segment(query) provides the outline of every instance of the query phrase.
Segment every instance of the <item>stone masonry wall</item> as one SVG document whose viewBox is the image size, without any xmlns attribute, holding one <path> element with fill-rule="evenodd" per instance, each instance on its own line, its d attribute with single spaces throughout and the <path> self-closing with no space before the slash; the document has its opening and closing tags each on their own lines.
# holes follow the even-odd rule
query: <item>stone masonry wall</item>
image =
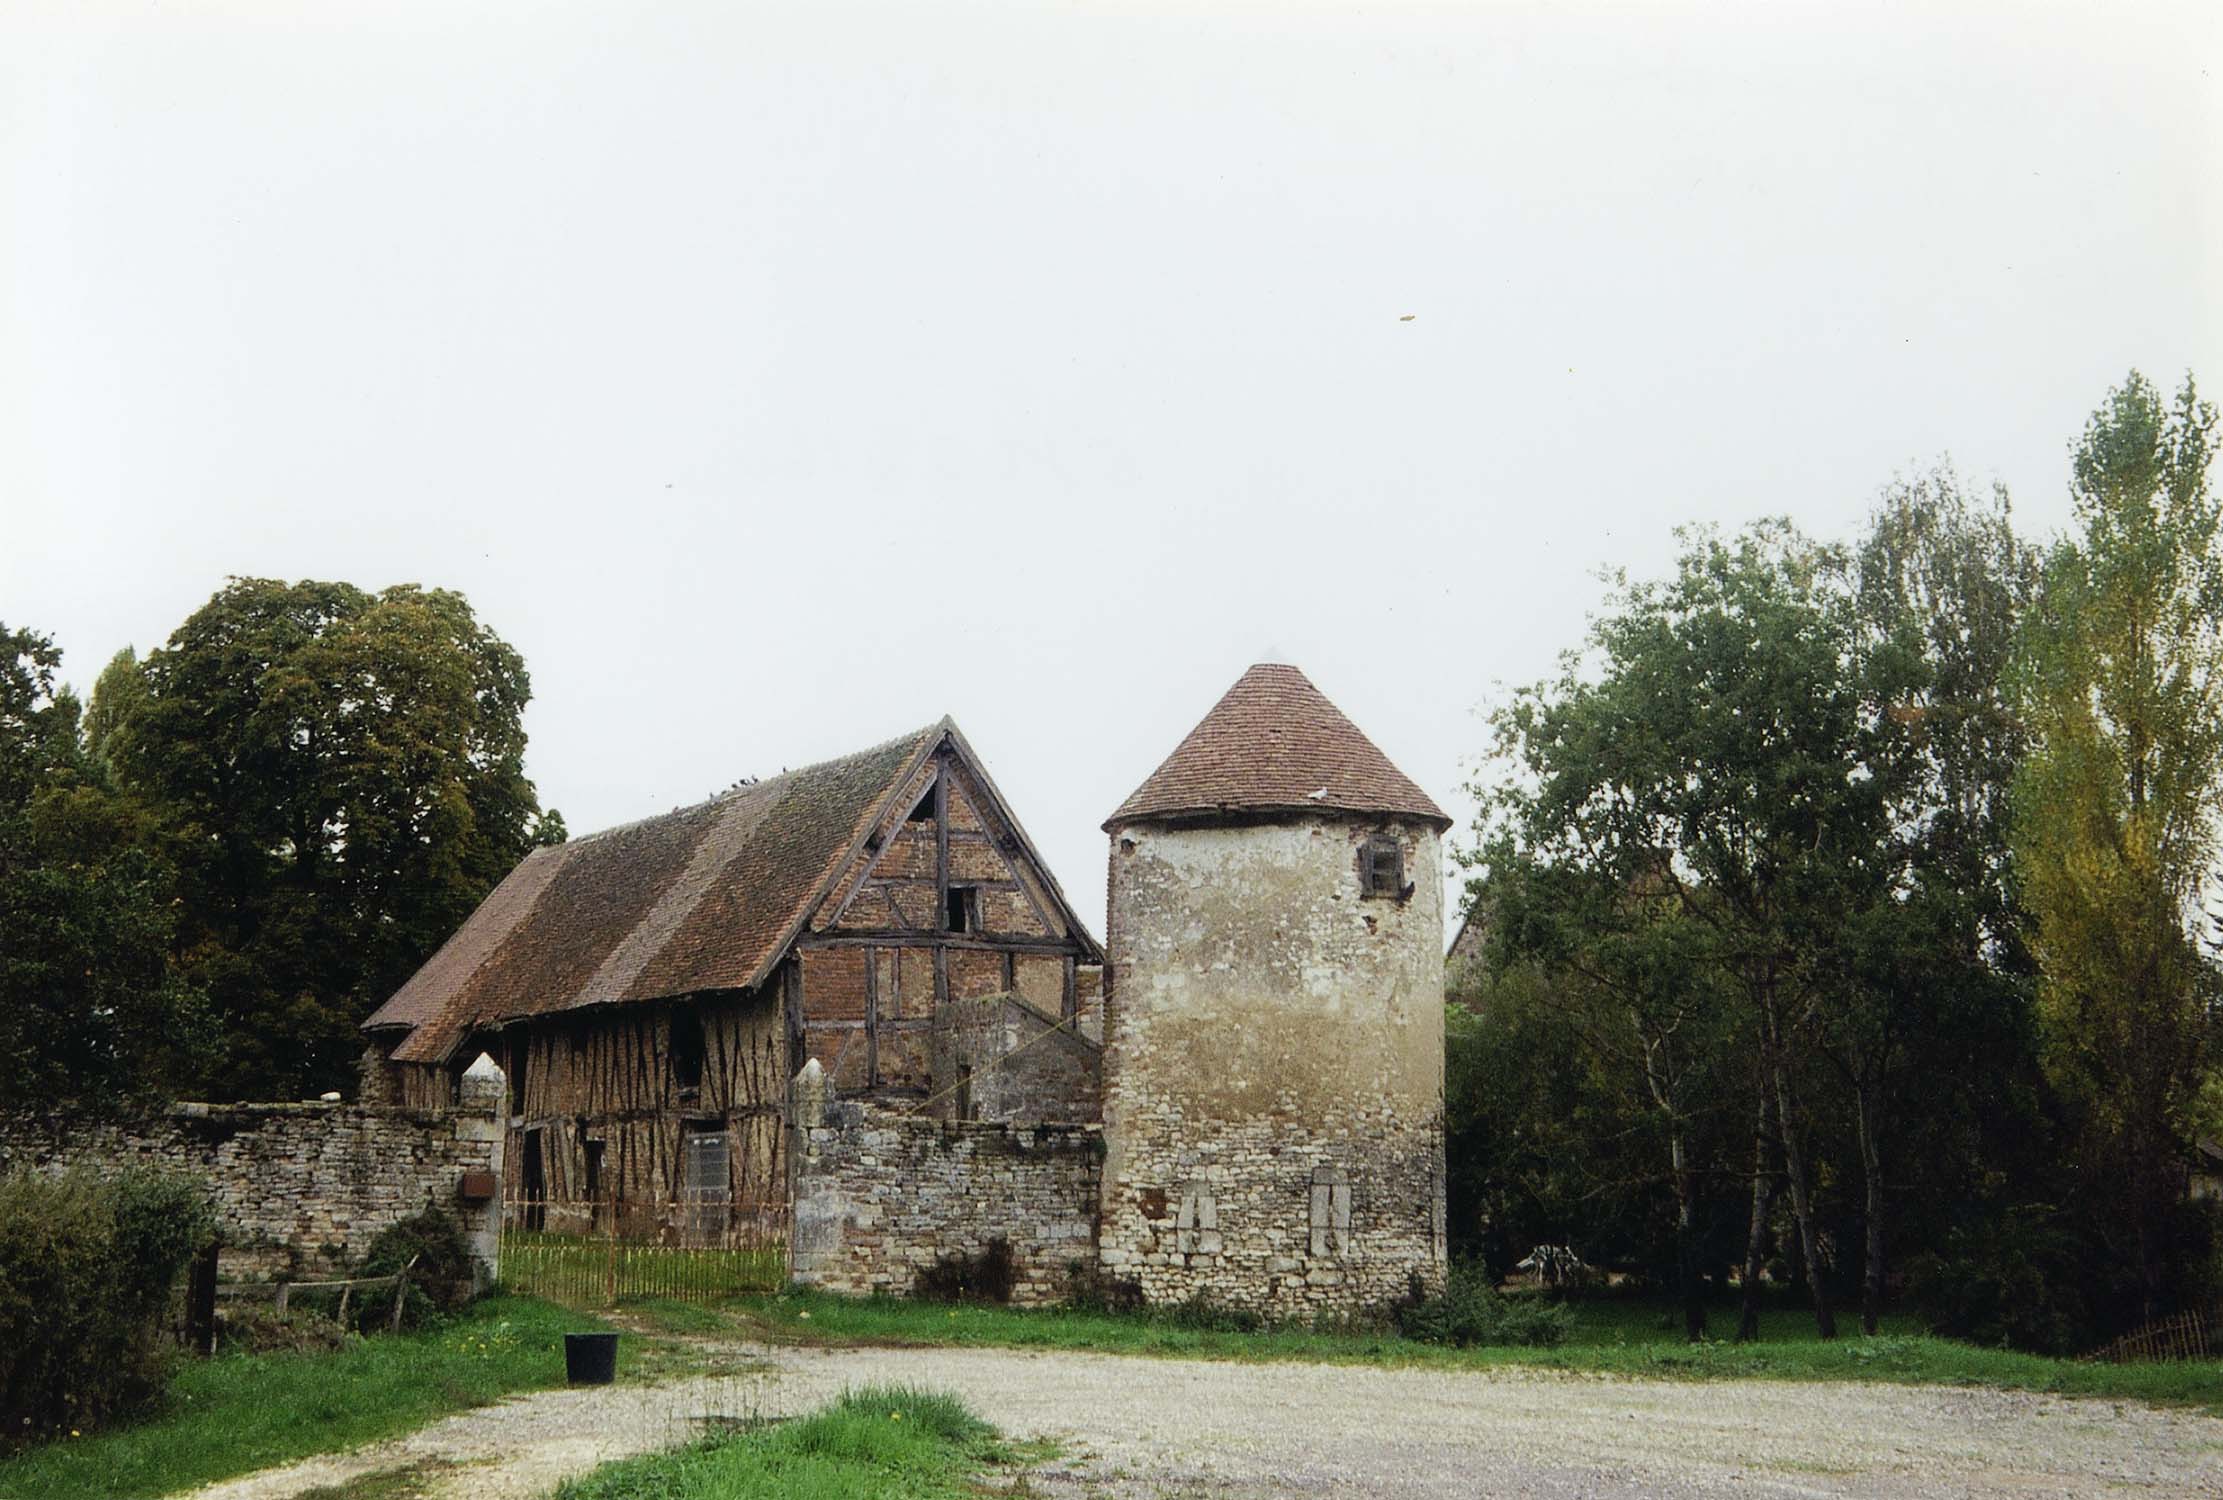
<svg viewBox="0 0 2223 1500">
<path fill-rule="evenodd" d="M 1081 1033 L 1077 1024 L 1063 1024 L 1016 995 L 1000 994 L 976 999 L 954 999 L 935 1010 L 930 1041 L 932 1114 L 943 1120 L 1095 1123 L 1101 1116 L 1101 1046 Z"/>
<path fill-rule="evenodd" d="M 900 1114 L 867 1103 L 832 1100 L 815 1059 L 795 1080 L 791 1171 L 795 1192 L 791 1273 L 795 1282 L 841 1293 L 909 1295 L 938 1259 L 980 1257 L 999 1239 L 1009 1250 L 1015 1271 L 1010 1300 L 1017 1305 L 1044 1305 L 1064 1299 L 1076 1272 L 1092 1266 L 1101 1163 L 1101 1131 L 1083 1124 L 956 1123 Z"/>
<path fill-rule="evenodd" d="M 161 1119 L 136 1127 L 17 1121 L 0 1127 L 0 1167 L 24 1165 L 46 1172 L 82 1166 L 98 1171 L 143 1166 L 190 1172 L 211 1182 L 225 1242 L 221 1266 L 229 1277 L 271 1277 L 332 1271 L 356 1263 L 379 1230 L 432 1204 L 456 1214 L 487 1277 L 493 1275 L 500 1199 L 474 1206 L 458 1200 L 464 1172 L 501 1173 L 502 1139 L 494 1102 L 501 1096 L 498 1071 L 490 1096 L 473 1092 L 474 1079 L 465 1079 L 465 1105 L 446 1111 L 420 1111 L 391 1106 L 302 1103 L 175 1106 Z"/>
<path fill-rule="evenodd" d="M 1112 836 L 1104 1089 L 1106 1146 L 1099 1256 L 1106 1278 L 1133 1283 L 1152 1304 L 1203 1298 L 1285 1320 L 1377 1311 L 1420 1285 L 1440 1288 L 1445 1274 L 1442 1101 L 1443 1005 L 1438 837 L 1425 823 L 1322 814 L 1230 825 L 1119 827 Z M 1397 896 L 1369 896 L 1361 889 L 1362 848 L 1374 837 L 1398 840 L 1407 884 Z"/>
</svg>

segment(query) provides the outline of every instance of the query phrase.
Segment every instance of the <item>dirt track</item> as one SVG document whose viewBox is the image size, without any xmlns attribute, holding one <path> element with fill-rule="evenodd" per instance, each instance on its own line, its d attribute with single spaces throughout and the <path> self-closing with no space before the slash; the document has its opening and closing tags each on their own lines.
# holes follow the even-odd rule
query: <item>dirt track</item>
<svg viewBox="0 0 2223 1500">
<path fill-rule="evenodd" d="M 1620 1497 L 1762 1495 L 1912 1497 L 1916 1496 L 2223 1495 L 2223 1420 L 2129 1404 L 1990 1391 L 1850 1384 L 1652 1382 L 1514 1371 L 1446 1372 L 1286 1364 L 1259 1365 L 990 1350 L 761 1350 L 769 1375 L 548 1393 L 457 1416 L 394 1443 L 228 1482 L 200 1492 L 201 1500 L 282 1500 L 357 1473 L 434 1459 L 464 1465 L 442 1473 L 441 1495 L 525 1500 L 605 1459 L 674 1442 L 704 1410 L 771 1415 L 809 1409 L 860 1383 L 902 1382 L 956 1391 L 1009 1434 L 1061 1439 L 1066 1455 L 1032 1480 L 1041 1492 L 1078 1497 L 1459 1496 Z"/>
</svg>

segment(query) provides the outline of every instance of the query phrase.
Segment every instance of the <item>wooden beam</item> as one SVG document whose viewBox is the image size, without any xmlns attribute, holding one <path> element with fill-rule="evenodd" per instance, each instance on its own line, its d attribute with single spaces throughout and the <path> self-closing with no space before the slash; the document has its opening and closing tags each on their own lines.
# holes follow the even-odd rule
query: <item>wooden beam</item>
<svg viewBox="0 0 2223 1500">
<path fill-rule="evenodd" d="M 936 832 L 936 862 L 937 898 L 935 926 L 946 933 L 949 926 L 949 837 L 948 808 L 949 761 L 946 751 L 938 761 L 934 790 L 934 808 Z M 933 950 L 933 1001 L 936 1011 L 946 1004 L 949 997 L 946 947 L 938 945 Z"/>
<path fill-rule="evenodd" d="M 878 1042 L 877 955 L 868 952 L 864 955 L 865 979 L 864 983 L 867 1087 L 876 1087 L 879 1081 L 878 1060 Z M 899 971 L 896 984 L 900 985 Z"/>
<path fill-rule="evenodd" d="M 1083 945 L 1073 938 L 1038 938 L 1018 935 L 964 934 L 903 929 L 855 930 L 814 934 L 797 939 L 797 948 L 832 948 L 866 946 L 880 946 L 1072 955 L 1084 955 Z"/>
<path fill-rule="evenodd" d="M 949 871 L 948 782 L 948 764 L 946 757 L 938 761 L 933 791 L 936 834 L 936 856 L 935 875 L 937 894 L 935 926 L 940 929 L 947 926 Z"/>
</svg>

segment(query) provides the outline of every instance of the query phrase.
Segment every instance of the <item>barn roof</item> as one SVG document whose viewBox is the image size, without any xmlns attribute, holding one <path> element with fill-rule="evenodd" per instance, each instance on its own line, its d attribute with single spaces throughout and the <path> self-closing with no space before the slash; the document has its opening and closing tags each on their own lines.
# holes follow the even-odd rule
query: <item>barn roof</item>
<svg viewBox="0 0 2223 1500">
<path fill-rule="evenodd" d="M 712 800 L 531 853 L 491 894 L 439 951 L 363 1025 L 365 1030 L 410 1029 L 391 1055 L 400 1062 L 439 1063 L 474 1029 L 581 1007 L 761 984 L 865 834 L 892 813 L 885 805 L 906 787 L 953 725 L 948 720 L 862 752 L 740 787 Z"/>
<path fill-rule="evenodd" d="M 1261 664 L 1250 667 L 1154 773 L 1103 824 L 1107 832 L 1131 822 L 1244 813 L 1336 811 L 1416 817 L 1446 830 L 1452 821 L 1293 665 Z"/>
</svg>

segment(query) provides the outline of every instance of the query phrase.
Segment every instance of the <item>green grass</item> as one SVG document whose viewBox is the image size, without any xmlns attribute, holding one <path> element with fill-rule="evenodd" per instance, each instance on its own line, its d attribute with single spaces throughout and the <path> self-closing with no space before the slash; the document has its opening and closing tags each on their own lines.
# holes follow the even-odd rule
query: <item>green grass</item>
<svg viewBox="0 0 2223 1500">
<path fill-rule="evenodd" d="M 1985 1348 L 1926 1335 L 1911 1317 L 1888 1317 L 1876 1338 L 1863 1338 L 1849 1319 L 1837 1341 L 1815 1339 L 1810 1314 L 1787 1306 L 1765 1311 L 1759 1341 L 1742 1345 L 1719 1338 L 1694 1346 L 1681 1341 L 1679 1320 L 1664 1303 L 1615 1298 L 1572 1302 L 1573 1323 L 1567 1342 L 1556 1348 L 1450 1348 L 1411 1341 L 1386 1332 L 1277 1328 L 1249 1334 L 1186 1327 L 1169 1318 L 1049 1309 L 1030 1310 L 791 1292 L 727 1305 L 736 1329 L 805 1342 L 1072 1349 L 1124 1354 L 1241 1360 L 1285 1360 L 1477 1369 L 1513 1366 L 1655 1378 L 1841 1380 L 1996 1387 L 2191 1405 L 2223 1416 L 2223 1362 L 2140 1365 L 2090 1364 Z M 1724 1334 L 1734 1331 L 1736 1309 L 1713 1309 L 1710 1326 Z"/>
<path fill-rule="evenodd" d="M 852 1392 L 818 1413 L 779 1425 L 725 1435 L 680 1450 L 617 1462 L 561 1486 L 554 1500 L 848 1500 L 902 1497 L 948 1500 L 979 1494 L 972 1478 L 983 1469 L 1014 1458 L 992 1429 L 951 1396 L 904 1387 L 870 1387 Z"/>
<path fill-rule="evenodd" d="M 181 1363 L 160 1410 L 139 1424 L 81 1438 L 59 1440 L 0 1462 L 0 1500 L 126 1500 L 154 1496 L 408 1431 L 453 1411 L 487 1403 L 514 1391 L 561 1385 L 565 1379 L 561 1334 L 604 1326 L 594 1320 L 535 1300 L 503 1295 L 477 1303 L 466 1316 L 436 1330 L 362 1340 L 329 1354 L 224 1355 Z M 652 1353 L 635 1338 L 620 1341 L 620 1379 L 634 1374 Z"/>
</svg>

